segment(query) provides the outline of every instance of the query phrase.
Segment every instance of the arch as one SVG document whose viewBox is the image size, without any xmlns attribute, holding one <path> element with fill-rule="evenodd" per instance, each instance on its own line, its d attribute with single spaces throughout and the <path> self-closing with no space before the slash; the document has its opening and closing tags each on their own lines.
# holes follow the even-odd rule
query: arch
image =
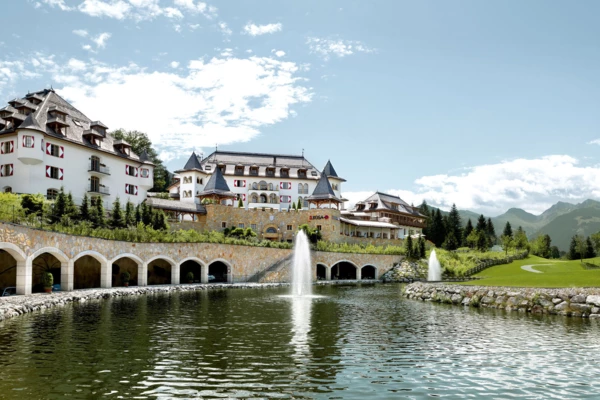
<svg viewBox="0 0 600 400">
<path fill-rule="evenodd" d="M 177 272 L 176 277 L 177 279 L 179 277 L 178 270 L 178 264 L 171 258 L 164 256 L 155 256 L 145 263 L 145 285 L 154 285 L 178 283 L 180 281 L 174 281 L 175 272 Z"/>
<path fill-rule="evenodd" d="M 250 203 L 258 203 L 258 198 L 259 200 L 258 194 L 254 193 L 252 193 L 250 197 Z"/>
<path fill-rule="evenodd" d="M 208 266 L 208 279 L 209 283 L 227 282 L 232 283 L 232 268 L 230 264 L 226 261 L 222 259 L 214 259 Z"/>
<path fill-rule="evenodd" d="M 188 257 L 179 262 L 179 278 L 181 283 L 196 283 L 200 282 L 205 283 L 205 278 L 204 280 L 206 266 L 203 261 L 196 257 Z M 191 272 L 193 274 L 193 278 L 190 280 L 187 275 Z"/>
<path fill-rule="evenodd" d="M 127 285 L 144 285 L 145 283 L 144 279 L 145 273 L 144 269 L 145 265 L 141 258 L 134 254 L 130 253 L 123 253 L 110 260 L 111 281 L 113 286 L 118 286 L 125 285 L 125 282 L 122 280 L 121 273 L 128 272 L 130 276 Z"/>
<path fill-rule="evenodd" d="M 99 262 L 108 264 L 108 260 L 105 256 L 98 252 L 92 250 L 88 250 L 77 254 L 73 259 L 72 261 L 74 262 L 81 258 L 82 257 L 86 256 L 90 256 L 95 259 Z"/>
<path fill-rule="evenodd" d="M 260 196 L 260 203 L 267 203 L 267 195 L 263 193 L 261 193 Z"/>
<path fill-rule="evenodd" d="M 361 268 L 361 280 L 373 280 L 377 279 L 377 269 L 375 266 L 368 264 L 370 265 L 366 265 Z"/>
<path fill-rule="evenodd" d="M 328 268 L 325 264 L 321 263 L 317 263 L 316 270 L 317 280 L 329 280 L 327 276 Z"/>
<path fill-rule="evenodd" d="M 269 196 L 269 203 L 272 204 L 278 204 L 278 198 L 276 194 L 275 193 L 271 193 Z"/>
<path fill-rule="evenodd" d="M 17 262 L 25 262 L 27 258 L 27 257 L 23 251 L 17 246 L 12 243 L 4 242 L 0 242 L 0 250 L 3 250 L 10 254 Z"/>
<path fill-rule="evenodd" d="M 265 233 L 274 234 L 278 233 L 277 232 L 277 229 L 274 227 L 271 226 L 266 228 Z"/>
<path fill-rule="evenodd" d="M 19 257 L 17 252 L 16 254 L 13 249 L 8 250 L 0 248 L 0 291 L 2 288 L 17 287 L 17 279 L 19 268 L 24 269 L 25 262 L 23 258 Z M 12 289 L 8 289 L 8 291 L 12 291 Z M 17 293 L 15 289 L 13 293 Z"/>
<path fill-rule="evenodd" d="M 28 259 L 33 260 L 39 256 L 44 253 L 48 253 L 51 254 L 57 258 L 60 262 L 67 263 L 69 262 L 69 258 L 59 249 L 54 247 L 44 247 L 34 252 Z"/>
<path fill-rule="evenodd" d="M 90 288 L 97 287 L 108 288 L 112 286 L 112 268 L 109 268 L 109 262 L 107 258 L 99 252 L 91 250 L 87 250 L 76 255 L 72 260 L 72 274 L 73 278 L 72 283 L 72 287 L 76 289 L 81 288 Z M 90 257 L 98 263 L 99 267 L 92 262 L 91 263 L 81 259 L 87 256 Z M 88 272 L 82 271 L 82 268 L 90 270 Z M 99 283 L 96 275 L 99 275 Z"/>
<path fill-rule="evenodd" d="M 147 261 L 146 260 L 146 264 L 149 264 L 156 260 L 161 259 L 166 261 L 173 266 L 177 264 L 173 259 L 167 256 L 163 256 L 159 255 L 152 258 Z"/>
<path fill-rule="evenodd" d="M 357 279 L 358 271 L 358 267 L 352 262 L 348 260 L 339 260 L 331 267 L 331 271 L 332 279 L 347 280 L 353 280 Z"/>
<path fill-rule="evenodd" d="M 259 185 L 259 189 L 262 190 L 268 190 L 268 186 L 266 182 L 265 181 L 261 181 L 257 184 Z"/>
<path fill-rule="evenodd" d="M 257 182 L 253 182 L 251 188 L 253 190 L 258 190 L 258 184 Z"/>
<path fill-rule="evenodd" d="M 269 191 L 273 191 L 274 189 L 273 183 L 269 183 L 268 185 L 268 189 Z"/>
<path fill-rule="evenodd" d="M 34 257 L 31 258 L 31 274 L 32 278 L 31 282 L 32 290 L 31 288 L 32 293 L 39 293 L 44 292 L 43 278 L 44 274 L 49 273 L 53 275 L 53 284 L 61 285 L 62 271 L 63 267 L 68 267 L 68 262 L 61 261 L 60 259 L 50 252 L 44 252 Z"/>
</svg>

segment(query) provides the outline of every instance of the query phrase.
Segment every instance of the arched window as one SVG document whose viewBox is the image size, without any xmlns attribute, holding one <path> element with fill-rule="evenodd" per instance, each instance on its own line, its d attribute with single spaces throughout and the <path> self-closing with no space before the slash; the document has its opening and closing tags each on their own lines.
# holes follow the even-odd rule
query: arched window
<svg viewBox="0 0 600 400">
<path fill-rule="evenodd" d="M 255 193 L 251 195 L 251 201 L 249 202 L 254 203 L 258 203 L 258 195 Z"/>
<path fill-rule="evenodd" d="M 268 189 L 269 191 L 273 191 L 274 190 L 273 185 L 274 184 L 270 183 L 268 185 Z"/>
<path fill-rule="evenodd" d="M 260 181 L 259 184 L 260 190 L 267 190 L 268 186 L 266 182 L 264 181 Z"/>
<path fill-rule="evenodd" d="M 5 192 L 3 193 L 12 193 L 12 187 L 8 186 L 4 187 L 3 191 Z"/>
<path fill-rule="evenodd" d="M 273 234 L 277 233 L 277 232 L 276 228 L 272 227 L 270 227 L 266 229 L 266 233 Z"/>
<path fill-rule="evenodd" d="M 303 208 L 307 209 L 309 208 L 309 204 L 306 198 L 303 201 Z"/>
<path fill-rule="evenodd" d="M 260 203 L 267 203 L 267 196 L 265 194 L 261 194 L 260 197 Z"/>
<path fill-rule="evenodd" d="M 270 196 L 270 203 L 273 204 L 277 204 L 278 202 L 277 195 L 273 193 Z"/>
<path fill-rule="evenodd" d="M 97 156 L 91 156 L 91 168 L 89 168 L 93 171 L 99 172 L 100 170 L 100 158 Z"/>
<path fill-rule="evenodd" d="M 258 190 L 258 185 L 255 181 L 253 184 L 252 182 L 252 187 L 250 187 L 254 190 Z"/>
<path fill-rule="evenodd" d="M 299 194 L 303 194 L 303 184 L 301 183 L 299 184 L 298 185 L 298 192 Z"/>
<path fill-rule="evenodd" d="M 56 189 L 52 189 L 52 188 L 47 190 L 47 199 L 50 200 L 54 200 L 58 196 L 58 192 L 60 192 Z"/>
</svg>

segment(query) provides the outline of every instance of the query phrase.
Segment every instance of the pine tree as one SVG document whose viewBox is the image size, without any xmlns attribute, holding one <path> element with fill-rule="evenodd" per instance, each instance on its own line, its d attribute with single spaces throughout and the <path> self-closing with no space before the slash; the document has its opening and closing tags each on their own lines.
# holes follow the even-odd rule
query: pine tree
<svg viewBox="0 0 600 400">
<path fill-rule="evenodd" d="M 79 213 L 77 207 L 74 202 L 73 197 L 71 192 L 69 192 L 66 197 L 65 214 L 69 216 L 72 219 L 77 219 Z"/>
<path fill-rule="evenodd" d="M 526 234 L 526 232 L 521 228 L 523 227 L 519 226 L 515 234 L 514 239 L 515 247 L 518 249 L 526 249 L 528 246 L 528 240 Z"/>
<path fill-rule="evenodd" d="M 480 215 L 478 219 L 476 227 L 476 231 L 481 232 L 487 232 L 487 223 L 485 217 L 482 215 Z"/>
<path fill-rule="evenodd" d="M 507 237 L 513 238 L 513 234 L 512 229 L 510 222 L 507 221 L 502 235 L 505 236 L 509 236 Z"/>
<path fill-rule="evenodd" d="M 585 258 L 593 258 L 596 256 L 596 252 L 595 252 L 593 243 L 589 236 L 588 236 L 586 240 L 586 251 Z"/>
<path fill-rule="evenodd" d="M 292 203 L 292 207 L 295 212 L 297 209 L 296 203 Z"/>
<path fill-rule="evenodd" d="M 487 233 L 489 240 L 489 244 L 492 245 L 496 244 L 497 240 L 496 234 L 495 232 L 495 228 L 492 222 L 491 218 L 488 218 L 486 227 L 487 229 L 486 233 Z"/>
<path fill-rule="evenodd" d="M 62 186 L 55 200 L 52 210 L 51 218 L 50 219 L 52 223 L 56 223 L 60 222 L 63 216 L 66 212 L 67 204 L 67 199 L 64 190 Z"/>
<path fill-rule="evenodd" d="M 444 241 L 446 236 L 446 232 L 443 218 L 439 209 L 437 209 L 432 219 L 431 223 L 430 236 L 431 234 L 430 240 L 434 243 L 436 247 L 441 247 Z"/>
<path fill-rule="evenodd" d="M 110 226 L 113 228 L 120 228 L 125 226 L 125 222 L 123 214 L 120 203 L 120 200 L 118 195 L 113 203 L 112 217 L 110 222 Z"/>
<path fill-rule="evenodd" d="M 79 210 L 79 220 L 82 221 L 90 221 L 90 206 L 89 199 L 87 193 L 86 193 L 83 198 L 82 203 Z"/>
<path fill-rule="evenodd" d="M 462 239 L 463 246 L 469 246 L 469 242 L 468 240 L 469 236 L 473 230 L 474 229 L 470 218 L 469 218 L 463 232 L 463 241 Z"/>
<path fill-rule="evenodd" d="M 405 250 L 406 256 L 409 260 L 410 259 L 414 258 L 413 249 L 412 237 L 409 235 L 407 235 L 405 239 Z"/>
<path fill-rule="evenodd" d="M 431 214 L 433 210 L 428 207 L 427 203 L 424 199 L 423 201 L 419 208 L 419 212 L 425 217 L 426 225 L 422 230 L 422 234 L 429 238 L 430 236 Z"/>
<path fill-rule="evenodd" d="M 419 257 L 421 258 L 425 258 L 426 256 L 426 251 L 425 240 L 423 236 L 419 236 L 418 243 L 419 253 Z"/>
<path fill-rule="evenodd" d="M 102 199 L 98 196 L 95 201 L 96 215 L 96 227 L 104 227 L 106 226 L 106 222 L 105 211 Z"/>
<path fill-rule="evenodd" d="M 126 227 L 127 226 L 132 226 L 136 225 L 135 216 L 135 212 L 134 207 L 132 202 L 128 199 L 125 208 L 125 213 L 124 218 Z"/>
<path fill-rule="evenodd" d="M 477 248 L 478 250 L 483 252 L 487 251 L 487 250 L 489 246 L 489 239 L 487 233 L 484 231 L 477 231 L 476 229 L 477 241 Z"/>
<path fill-rule="evenodd" d="M 152 224 L 152 210 L 144 201 L 141 205 L 141 222 L 143 222 L 143 224 L 147 226 L 151 226 Z"/>
<path fill-rule="evenodd" d="M 297 203 L 296 208 L 297 210 L 301 210 L 302 208 L 302 202 L 300 198 L 299 197 Z"/>
<path fill-rule="evenodd" d="M 137 204 L 135 208 L 135 219 L 136 225 L 140 223 L 142 219 L 141 215 L 140 204 Z"/>
<path fill-rule="evenodd" d="M 458 248 L 458 242 L 455 236 L 453 231 L 449 231 L 443 244 L 443 248 L 450 251 L 455 250 Z"/>
<path fill-rule="evenodd" d="M 461 218 L 459 213 L 455 204 L 453 204 L 450 211 L 448 215 L 447 224 L 447 229 L 448 235 L 451 231 L 457 244 L 458 248 L 460 245 L 459 241 L 462 240 L 463 235 L 462 232 L 462 227 Z"/>
<path fill-rule="evenodd" d="M 243 208 L 244 206 L 241 196 L 240 196 L 238 200 L 238 208 Z"/>
</svg>

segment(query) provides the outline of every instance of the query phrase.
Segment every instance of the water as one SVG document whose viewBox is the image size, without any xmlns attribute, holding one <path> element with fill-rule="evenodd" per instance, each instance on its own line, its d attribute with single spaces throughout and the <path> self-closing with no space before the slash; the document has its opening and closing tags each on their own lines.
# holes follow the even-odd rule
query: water
<svg viewBox="0 0 600 400">
<path fill-rule="evenodd" d="M 314 287 L 314 293 L 323 297 L 301 303 L 278 297 L 289 289 L 221 290 L 115 299 L 78 304 L 23 316 L 0 324 L 0 399 L 10 399 L 174 398 L 179 399 L 216 398 L 419 399 L 430 397 L 477 399 L 566 399 L 597 398 L 599 391 L 600 321 L 504 313 L 497 310 L 482 310 L 405 300 L 400 297 L 400 285 L 366 286 Z"/>
<path fill-rule="evenodd" d="M 428 261 L 428 281 L 441 281 L 441 266 L 439 261 L 437 258 L 435 250 L 432 250 Z"/>
<path fill-rule="evenodd" d="M 291 291 L 292 296 L 310 296 L 312 293 L 312 274 L 310 250 L 308 239 L 304 231 L 300 230 L 296 235 L 293 262 L 292 268 Z"/>
</svg>

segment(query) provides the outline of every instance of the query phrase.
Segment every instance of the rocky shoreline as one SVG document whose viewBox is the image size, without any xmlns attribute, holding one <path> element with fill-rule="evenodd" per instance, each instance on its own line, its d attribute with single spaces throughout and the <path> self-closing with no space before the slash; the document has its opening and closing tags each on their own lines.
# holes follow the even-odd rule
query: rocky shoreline
<svg viewBox="0 0 600 400">
<path fill-rule="evenodd" d="M 212 290 L 223 289 L 248 289 L 269 288 L 288 287 L 290 283 L 244 283 L 224 284 L 190 284 L 143 286 L 109 288 L 85 289 L 66 292 L 39 293 L 23 296 L 0 297 L 0 321 L 2 321 L 25 314 L 75 303 L 121 297 L 156 294 L 167 294 L 175 292 Z M 380 282 L 378 281 L 322 281 L 315 284 L 320 285 L 365 284 Z"/>
<path fill-rule="evenodd" d="M 402 295 L 409 299 L 442 303 L 466 307 L 479 307 L 500 309 L 525 313 L 558 315 L 587 318 L 600 318 L 600 288 L 558 288 L 554 289 L 536 288 L 491 287 L 451 285 L 440 283 L 431 283 L 417 282 L 405 286 L 402 291 Z"/>
</svg>

